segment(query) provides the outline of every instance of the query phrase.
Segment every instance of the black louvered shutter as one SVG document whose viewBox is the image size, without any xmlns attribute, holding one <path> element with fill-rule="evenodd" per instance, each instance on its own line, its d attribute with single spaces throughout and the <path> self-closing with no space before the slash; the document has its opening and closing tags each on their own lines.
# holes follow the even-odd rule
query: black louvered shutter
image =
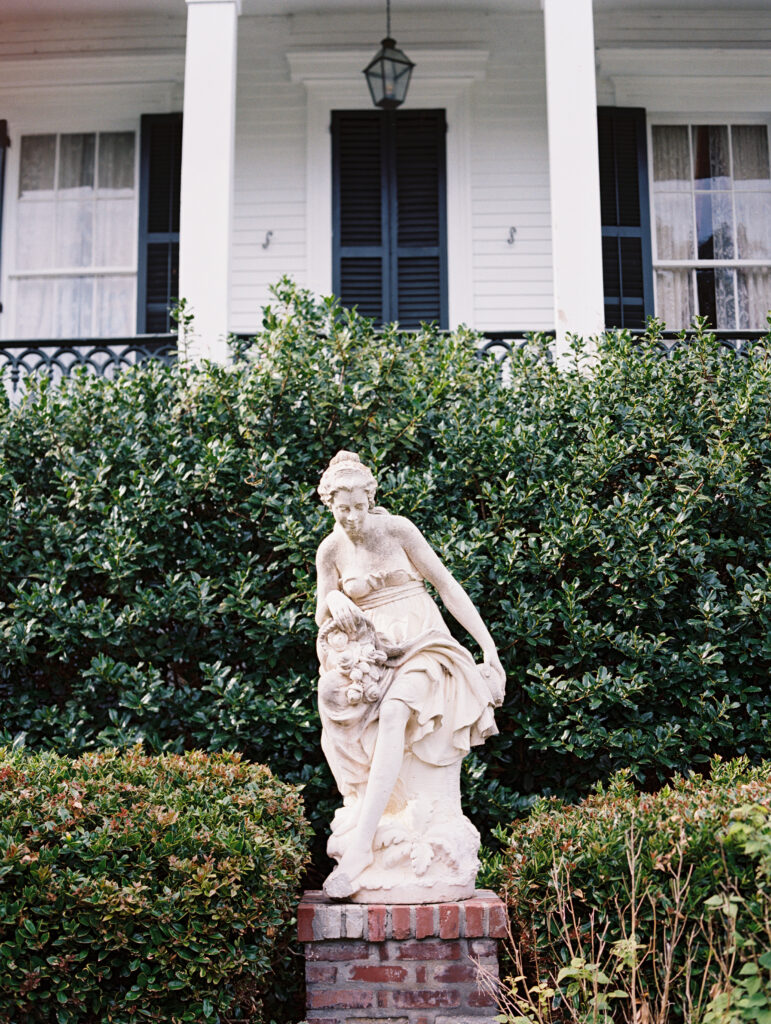
<svg viewBox="0 0 771 1024">
<path fill-rule="evenodd" d="M 446 261 L 445 140 L 446 129 L 444 111 L 406 111 L 397 115 L 394 121 L 394 151 L 396 194 L 396 215 L 393 219 L 396 292 L 393 301 L 394 316 L 403 327 L 417 328 L 421 321 L 437 321 L 442 328 L 447 326 L 447 290 L 445 278 Z"/>
<path fill-rule="evenodd" d="M 600 107 L 598 111 L 603 265 L 606 327 L 645 327 L 645 318 L 654 313 L 645 111 L 641 108 Z"/>
<path fill-rule="evenodd" d="M 388 242 L 387 229 L 387 184 L 381 115 L 373 111 L 357 112 L 333 112 L 333 177 L 334 273 L 333 290 L 345 307 L 357 306 L 360 313 L 382 322 L 389 304 Z"/>
<path fill-rule="evenodd" d="M 416 328 L 421 321 L 437 321 L 442 327 L 447 325 L 445 162 L 445 111 L 413 111 L 384 113 L 377 111 L 334 111 L 332 117 L 333 153 L 333 290 L 345 306 L 357 306 L 359 311 L 380 323 L 396 319 L 405 328 Z"/>
<path fill-rule="evenodd" d="M 182 114 L 143 115 L 141 125 L 140 173 L 140 202 L 137 333 L 166 333 L 172 328 L 168 310 L 178 297 L 179 239 Z"/>
<path fill-rule="evenodd" d="M 8 133 L 7 120 L 0 120 L 0 246 L 2 243 L 3 203 L 5 178 L 5 163 L 6 151 L 10 145 L 10 139 Z M 0 247 L 0 271 L 2 271 L 2 251 Z M 0 313 L 3 309 L 2 300 L 0 303 Z"/>
</svg>

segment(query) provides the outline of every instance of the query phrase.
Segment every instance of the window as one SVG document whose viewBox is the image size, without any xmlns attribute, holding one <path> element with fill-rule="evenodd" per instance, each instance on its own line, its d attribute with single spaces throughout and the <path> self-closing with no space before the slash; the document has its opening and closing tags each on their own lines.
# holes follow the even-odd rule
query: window
<svg viewBox="0 0 771 1024">
<path fill-rule="evenodd" d="M 654 264 L 657 313 L 671 329 L 687 328 L 695 314 L 706 316 L 713 327 L 725 329 L 757 329 L 765 327 L 771 300 L 771 177 L 768 130 L 761 124 L 734 124 L 662 125 L 652 125 L 653 200 L 654 214 Z"/>
<path fill-rule="evenodd" d="M 358 306 L 360 312 L 380 322 L 396 320 L 405 328 L 417 328 L 421 321 L 436 321 L 442 327 L 447 327 L 446 209 L 445 190 L 445 110 L 383 112 L 369 111 L 334 111 L 332 117 L 333 153 L 333 289 L 345 306 Z"/>
<path fill-rule="evenodd" d="M 137 206 L 134 131 L 114 132 L 22 135 L 21 139 L 15 251 L 12 273 L 15 294 L 13 334 L 19 338 L 64 338 L 132 335 L 135 321 L 136 233 Z"/>
<path fill-rule="evenodd" d="M 606 327 L 641 328 L 645 326 L 646 317 L 653 314 L 653 287 L 650 244 L 650 225 L 645 110 L 641 108 L 599 107 L 598 112 L 598 127 L 605 320 Z"/>
</svg>

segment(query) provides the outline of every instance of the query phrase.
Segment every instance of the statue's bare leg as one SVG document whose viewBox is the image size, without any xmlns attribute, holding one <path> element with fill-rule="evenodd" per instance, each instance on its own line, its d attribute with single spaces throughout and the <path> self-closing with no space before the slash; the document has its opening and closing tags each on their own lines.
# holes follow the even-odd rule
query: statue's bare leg
<svg viewBox="0 0 771 1024">
<path fill-rule="evenodd" d="M 380 711 L 377 737 L 365 793 L 358 821 L 349 838 L 345 851 L 338 866 L 323 885 L 327 895 L 336 898 L 346 898 L 356 891 L 355 880 L 374 860 L 373 841 L 378 825 L 395 786 L 403 761 L 405 732 L 411 710 L 402 700 L 392 700 L 384 703 Z"/>
</svg>

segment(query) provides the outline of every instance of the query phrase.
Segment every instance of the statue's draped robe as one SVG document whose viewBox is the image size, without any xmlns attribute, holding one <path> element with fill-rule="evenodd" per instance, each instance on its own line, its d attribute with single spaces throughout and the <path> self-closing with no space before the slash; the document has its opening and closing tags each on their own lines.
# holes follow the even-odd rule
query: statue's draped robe
<svg viewBox="0 0 771 1024">
<path fill-rule="evenodd" d="M 343 797 L 360 794 L 367 780 L 377 735 L 380 709 L 386 701 L 401 700 L 412 710 L 405 733 L 405 750 L 429 765 L 446 766 L 461 760 L 469 750 L 497 732 L 490 687 L 469 652 L 452 637 L 436 605 L 428 593 L 420 575 L 402 570 L 342 579 L 341 589 L 366 614 L 390 655 L 380 686 L 380 698 L 376 702 L 349 705 L 342 701 L 319 701 L 323 729 L 322 746 Z"/>
</svg>

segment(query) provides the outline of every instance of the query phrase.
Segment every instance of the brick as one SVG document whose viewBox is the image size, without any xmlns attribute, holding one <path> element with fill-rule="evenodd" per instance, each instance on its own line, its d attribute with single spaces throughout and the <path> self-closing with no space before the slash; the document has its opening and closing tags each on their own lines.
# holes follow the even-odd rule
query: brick
<svg viewBox="0 0 771 1024">
<path fill-rule="evenodd" d="M 426 1009 L 440 1007 L 454 1007 L 460 1005 L 460 996 L 457 990 L 446 989 L 442 990 L 431 989 L 411 991 L 399 991 L 393 993 L 393 1005 L 398 1008 L 407 1008 Z"/>
<path fill-rule="evenodd" d="M 424 984 L 426 982 L 427 974 L 427 969 L 425 965 L 418 965 L 415 969 L 415 977 L 416 983 L 420 984 Z"/>
<path fill-rule="evenodd" d="M 497 1024 L 497 1017 L 491 1014 L 457 1015 L 453 1014 L 452 1016 L 443 1016 L 437 1015 L 433 1024 Z"/>
<path fill-rule="evenodd" d="M 368 907 L 367 920 L 367 937 L 370 942 L 384 942 L 386 935 L 386 920 L 387 914 L 385 905 L 373 905 Z"/>
<path fill-rule="evenodd" d="M 436 907 L 433 905 L 425 905 L 416 907 L 416 921 L 415 938 L 420 939 L 436 936 L 435 914 Z"/>
<path fill-rule="evenodd" d="M 342 910 L 341 906 L 323 906 L 319 905 L 316 910 L 313 926 L 315 939 L 339 939 L 343 937 L 341 930 Z"/>
<path fill-rule="evenodd" d="M 375 1002 L 375 997 L 373 991 L 361 990 L 330 989 L 312 991 L 308 992 L 308 1008 L 365 1008 L 373 1006 Z"/>
<path fill-rule="evenodd" d="M 399 982 L 404 980 L 409 973 L 405 967 L 397 965 L 355 965 L 350 968 L 348 974 L 349 980 L 379 983 Z"/>
<path fill-rule="evenodd" d="M 499 900 L 496 904 L 492 904 L 489 908 L 489 918 L 488 933 L 491 938 L 504 938 L 508 933 L 508 924 L 505 907 Z"/>
<path fill-rule="evenodd" d="M 482 1007 L 495 1006 L 496 1002 L 495 998 L 490 992 L 477 990 L 469 995 L 467 998 L 467 1002 L 470 1007 Z"/>
<path fill-rule="evenodd" d="M 337 966 L 310 963 L 306 963 L 306 981 L 309 983 L 319 982 L 334 983 L 337 979 Z"/>
<path fill-rule="evenodd" d="M 377 1000 L 378 1008 L 387 1008 L 389 1005 L 389 992 L 387 991 L 379 990 L 377 993 Z"/>
<path fill-rule="evenodd" d="M 380 1017 L 355 1017 L 346 1015 L 346 1024 L 384 1024 L 384 1018 Z M 388 1016 L 385 1020 L 390 1024 L 408 1024 L 409 1019 L 406 1017 L 398 1017 Z"/>
<path fill-rule="evenodd" d="M 451 939 L 458 938 L 460 933 L 460 909 L 457 903 L 439 905 L 439 934 L 442 939 Z"/>
<path fill-rule="evenodd" d="M 343 909 L 343 920 L 344 922 L 342 932 L 347 939 L 359 939 L 363 937 L 364 931 L 364 907 L 351 904 L 347 904 Z"/>
<path fill-rule="evenodd" d="M 301 905 L 311 903 L 320 903 L 327 904 L 330 900 L 322 890 L 306 890 L 303 894 L 301 901 Z"/>
<path fill-rule="evenodd" d="M 328 942 L 309 944 L 306 948 L 306 959 L 314 961 L 342 961 L 365 960 L 369 959 L 370 951 L 368 944 L 364 942 L 342 941 L 328 941 Z"/>
<path fill-rule="evenodd" d="M 314 941 L 313 924 L 315 913 L 315 907 L 311 905 L 307 905 L 299 904 L 297 914 L 298 940 L 303 943 Z"/>
<path fill-rule="evenodd" d="M 411 907 L 407 906 L 393 906 L 391 912 L 392 934 L 392 938 L 398 940 L 404 940 L 410 938 L 412 933 L 411 918 Z"/>
<path fill-rule="evenodd" d="M 436 960 L 458 960 L 461 956 L 460 942 L 442 941 L 430 941 L 424 940 L 399 944 L 396 949 L 396 955 L 391 959 L 402 960 L 419 960 L 423 961 Z"/>
<path fill-rule="evenodd" d="M 469 949 L 470 953 L 476 956 L 489 957 L 497 957 L 497 941 L 490 939 L 477 939 L 469 942 Z"/>
<path fill-rule="evenodd" d="M 434 982 L 453 983 L 471 981 L 475 981 L 477 977 L 477 971 L 475 965 L 461 962 L 445 966 L 437 967 L 434 972 Z"/>
<path fill-rule="evenodd" d="M 307 1019 L 315 1024 L 339 1024 L 339 1017 L 323 1017 L 317 1015 L 311 1011 L 307 1015 Z"/>
<path fill-rule="evenodd" d="M 483 937 L 486 933 L 486 924 L 485 920 L 486 914 L 487 904 L 481 900 L 476 899 L 467 901 L 464 905 L 465 917 L 465 937 Z"/>
</svg>

